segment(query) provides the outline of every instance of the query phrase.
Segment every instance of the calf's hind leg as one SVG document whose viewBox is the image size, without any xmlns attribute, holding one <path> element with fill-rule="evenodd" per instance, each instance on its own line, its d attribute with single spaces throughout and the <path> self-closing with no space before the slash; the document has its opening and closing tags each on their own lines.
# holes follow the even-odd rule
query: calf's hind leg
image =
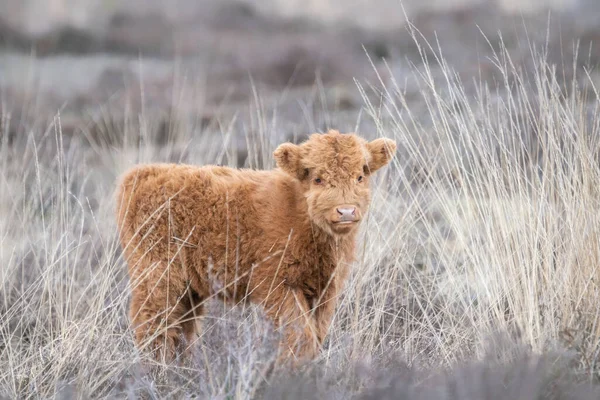
<svg viewBox="0 0 600 400">
<path fill-rule="evenodd" d="M 185 318 L 189 318 L 191 310 L 191 305 L 186 293 L 187 287 L 180 274 L 172 273 L 165 268 L 172 268 L 173 264 L 164 268 L 159 262 L 146 266 L 150 269 L 139 269 L 146 275 L 132 282 L 132 298 L 130 308 L 130 316 L 135 332 L 135 340 L 139 348 L 149 347 L 154 353 L 156 359 L 166 362 L 173 361 L 180 343 L 180 335 L 190 330 Z"/>
<path fill-rule="evenodd" d="M 187 357 L 191 355 L 191 351 L 198 339 L 198 334 L 201 328 L 201 323 L 200 318 L 203 316 L 204 308 L 203 300 L 193 289 L 189 288 L 186 296 L 188 304 L 188 310 L 186 314 L 182 316 L 181 325 L 186 342 L 184 353 Z"/>
</svg>

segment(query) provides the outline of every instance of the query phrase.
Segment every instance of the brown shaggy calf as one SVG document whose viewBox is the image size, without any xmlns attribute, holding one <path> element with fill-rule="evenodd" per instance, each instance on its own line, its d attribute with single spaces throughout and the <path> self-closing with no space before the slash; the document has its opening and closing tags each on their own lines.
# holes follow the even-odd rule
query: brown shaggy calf
<svg viewBox="0 0 600 400">
<path fill-rule="evenodd" d="M 379 139 L 369 142 L 355 135 L 331 131 L 326 134 L 315 134 L 301 145 L 287 143 L 280 145 L 274 153 L 278 169 L 268 171 L 240 170 L 223 167 L 154 164 L 139 166 L 126 173 L 121 182 L 118 198 L 118 220 L 121 242 L 129 268 L 133 291 L 130 313 L 139 347 L 150 346 L 168 359 L 172 359 L 183 335 L 189 345 L 196 335 L 195 319 L 203 314 L 203 301 L 213 296 L 235 302 L 248 300 L 262 305 L 276 326 L 283 328 L 282 356 L 313 357 L 326 336 L 340 291 L 347 276 L 349 263 L 353 260 L 357 228 L 370 202 L 369 179 L 371 174 L 388 163 L 395 152 L 396 143 L 388 139 Z"/>
</svg>

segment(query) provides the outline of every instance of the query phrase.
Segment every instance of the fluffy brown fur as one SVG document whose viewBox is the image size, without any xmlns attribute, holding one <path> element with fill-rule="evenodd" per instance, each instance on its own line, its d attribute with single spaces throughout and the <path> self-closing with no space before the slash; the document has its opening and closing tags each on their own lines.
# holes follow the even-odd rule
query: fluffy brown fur
<svg viewBox="0 0 600 400">
<path fill-rule="evenodd" d="M 270 171 L 240 170 L 222 167 L 155 164 L 138 166 L 125 174 L 120 185 L 118 197 L 118 220 L 121 242 L 127 261 L 133 289 L 130 314 L 135 330 L 136 341 L 140 347 L 150 345 L 168 359 L 173 357 L 183 335 L 190 344 L 197 333 L 196 318 L 203 314 L 203 301 L 214 296 L 235 302 L 248 300 L 262 305 L 276 326 L 283 329 L 282 356 L 313 357 L 326 336 L 340 291 L 347 276 L 348 266 L 353 259 L 357 227 L 370 202 L 369 175 L 390 162 L 396 148 L 395 141 L 380 138 L 369 143 L 356 135 L 330 131 L 326 134 L 315 134 L 301 145 L 287 143 L 280 145 L 274 153 L 278 168 Z"/>
</svg>

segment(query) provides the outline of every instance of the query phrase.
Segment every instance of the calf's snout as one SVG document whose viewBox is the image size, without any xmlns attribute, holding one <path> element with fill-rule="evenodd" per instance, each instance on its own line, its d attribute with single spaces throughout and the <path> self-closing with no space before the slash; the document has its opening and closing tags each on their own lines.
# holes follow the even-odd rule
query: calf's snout
<svg viewBox="0 0 600 400">
<path fill-rule="evenodd" d="M 349 205 L 340 205 L 335 208 L 334 222 L 354 222 L 360 219 L 358 210 L 355 206 Z"/>
</svg>

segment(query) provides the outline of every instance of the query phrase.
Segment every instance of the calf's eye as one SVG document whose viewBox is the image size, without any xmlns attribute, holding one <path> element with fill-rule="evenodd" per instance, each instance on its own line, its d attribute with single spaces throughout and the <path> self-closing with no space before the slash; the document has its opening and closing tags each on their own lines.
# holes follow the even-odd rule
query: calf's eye
<svg viewBox="0 0 600 400">
<path fill-rule="evenodd" d="M 357 180 L 359 181 L 357 182 L 362 182 L 363 180 L 363 176 L 359 176 Z"/>
</svg>

